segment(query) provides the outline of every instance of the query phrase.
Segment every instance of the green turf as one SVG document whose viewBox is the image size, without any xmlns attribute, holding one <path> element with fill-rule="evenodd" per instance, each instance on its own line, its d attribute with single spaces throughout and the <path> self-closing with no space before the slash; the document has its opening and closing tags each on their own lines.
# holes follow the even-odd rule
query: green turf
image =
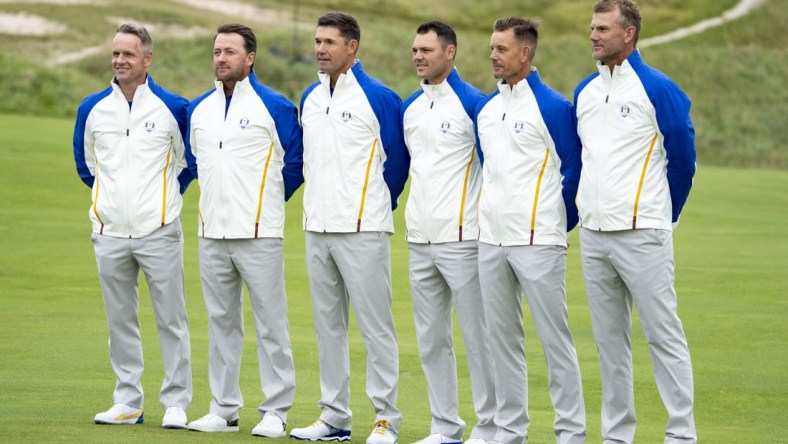
<svg viewBox="0 0 788 444">
<path fill-rule="evenodd" d="M 162 369 L 150 300 L 143 284 L 140 313 L 146 363 L 143 384 L 147 394 L 146 421 L 142 426 L 97 426 L 92 423 L 93 414 L 109 407 L 114 380 L 108 358 L 106 325 L 89 234 L 89 190 L 76 177 L 71 151 L 72 120 L 0 115 L 0 356 L 0 442 L 223 442 L 254 439 L 248 434 L 258 420 L 255 407 L 262 399 L 258 377 L 253 331 L 248 305 L 241 385 L 247 405 L 241 412 L 241 433 L 221 436 L 160 429 L 162 410 L 157 401 Z M 788 283 L 788 241 L 783 224 L 788 217 L 788 172 L 701 167 L 675 239 L 680 312 L 690 344 L 696 379 L 696 420 L 702 443 L 784 443 L 788 432 L 784 415 L 788 408 L 788 355 L 785 344 L 788 309 L 784 296 Z M 290 326 L 297 373 L 296 403 L 290 413 L 288 427 L 303 426 L 318 416 L 319 389 L 315 341 L 304 260 L 303 232 L 300 227 L 301 191 L 287 204 L 286 265 Z M 394 313 L 400 344 L 401 371 L 399 397 L 404 420 L 399 441 L 404 444 L 421 438 L 429 433 L 429 407 L 415 344 L 407 279 L 407 257 L 401 209 L 396 212 L 397 233 L 392 237 Z M 186 235 L 185 259 L 188 310 L 192 336 L 194 399 L 188 415 L 193 419 L 207 412 L 210 397 L 207 376 L 207 322 L 198 280 L 196 234 L 196 203 L 199 190 L 195 183 L 186 193 L 183 217 Z M 579 266 L 577 234 L 572 232 L 569 256 L 568 291 L 571 328 L 576 339 L 585 388 L 590 442 L 598 442 L 600 394 L 597 359 Z M 635 384 L 639 424 L 636 443 L 660 443 L 666 416 L 653 382 L 647 348 L 639 326 L 634 329 Z M 531 321 L 526 322 L 530 379 L 531 443 L 554 443 L 544 361 Z M 364 351 L 355 322 L 350 335 L 353 380 L 351 406 L 355 415 L 354 443 L 366 438 L 374 413 L 364 393 Z M 474 420 L 463 349 L 457 333 L 461 381 L 461 414 L 470 425 Z"/>
</svg>

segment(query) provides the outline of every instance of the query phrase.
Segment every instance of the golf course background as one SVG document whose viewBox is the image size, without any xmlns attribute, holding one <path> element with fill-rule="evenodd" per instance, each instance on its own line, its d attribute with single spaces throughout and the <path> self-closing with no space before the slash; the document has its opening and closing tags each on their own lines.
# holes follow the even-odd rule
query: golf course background
<svg viewBox="0 0 788 444">
<path fill-rule="evenodd" d="M 91 193 L 76 176 L 71 149 L 74 110 L 85 95 L 105 87 L 111 77 L 108 43 L 119 18 L 151 23 L 156 55 L 150 71 L 159 83 L 190 98 L 211 87 L 211 54 L 213 31 L 221 23 L 239 21 L 251 25 L 259 35 L 257 69 L 261 80 L 299 100 L 301 90 L 316 77 L 310 48 L 316 17 L 330 9 L 344 9 L 357 16 L 363 29 L 360 56 L 368 72 L 390 84 L 403 98 L 418 87 L 410 62 L 410 47 L 417 24 L 437 17 L 457 27 L 460 43 L 458 65 L 464 77 L 488 93 L 495 87 L 487 60 L 490 25 L 497 16 L 516 15 L 542 16 L 542 36 L 535 63 L 545 81 L 570 97 L 575 84 L 594 69 L 587 37 L 592 1 L 434 1 L 428 6 L 402 0 L 302 2 L 298 5 L 245 0 L 255 14 L 241 17 L 198 8 L 175 0 L 141 1 L 8 2 L 0 0 L 0 14 L 31 14 L 67 25 L 65 33 L 38 36 L 0 34 L 0 257 L 0 442 L 258 442 L 249 433 L 259 419 L 255 406 L 262 400 L 248 300 L 241 386 L 246 404 L 240 413 L 241 433 L 221 435 L 162 430 L 158 394 L 162 373 L 155 323 L 144 279 L 140 287 L 140 316 L 145 356 L 145 424 L 118 428 L 92 424 L 93 415 L 110 407 L 114 379 L 108 360 L 107 331 L 87 217 Z M 641 49 L 645 60 L 675 78 L 692 99 L 699 159 L 694 186 L 674 238 L 679 311 L 689 342 L 695 373 L 696 421 L 702 443 L 788 443 L 788 326 L 788 237 L 784 229 L 788 214 L 788 134 L 784 127 L 788 110 L 788 37 L 782 30 L 788 21 L 788 2 L 772 0 L 740 19 L 677 42 Z M 285 260 L 290 326 L 297 376 L 296 402 L 288 417 L 288 428 L 306 425 L 318 417 L 319 386 L 316 345 L 305 265 L 300 189 L 286 206 Z M 427 436 L 430 422 L 425 383 L 416 348 L 407 272 L 403 194 L 392 240 L 393 307 L 399 342 L 400 370 L 399 406 L 405 416 L 398 442 L 405 444 Z M 207 321 L 199 283 L 197 256 L 197 182 L 184 195 L 185 264 L 195 395 L 188 413 L 192 420 L 208 412 Z M 578 351 L 585 390 L 589 443 L 599 441 L 601 391 L 597 358 L 584 291 L 576 230 L 570 236 L 567 279 L 570 325 Z M 661 443 L 666 416 L 654 383 L 647 346 L 636 317 L 632 331 L 638 424 L 636 443 Z M 717 15 L 737 3 L 729 0 L 643 0 L 643 39 Z M 526 306 L 526 348 L 529 366 L 530 444 L 554 443 L 544 358 Z M 350 332 L 354 444 L 364 442 L 375 416 L 364 392 L 365 352 L 354 322 Z M 460 380 L 461 415 L 470 426 L 475 422 L 461 337 L 455 324 Z M 105 44 L 105 51 L 66 63 L 52 63 L 61 54 Z M 256 12 L 272 10 L 276 13 L 258 21 Z"/>
</svg>

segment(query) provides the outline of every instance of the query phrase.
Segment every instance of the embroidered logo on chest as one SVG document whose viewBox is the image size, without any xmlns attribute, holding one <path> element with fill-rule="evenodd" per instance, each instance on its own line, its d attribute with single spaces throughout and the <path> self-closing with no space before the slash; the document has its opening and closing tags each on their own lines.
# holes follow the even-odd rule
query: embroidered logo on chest
<svg viewBox="0 0 788 444">
<path fill-rule="evenodd" d="M 444 121 L 443 123 L 442 121 L 440 128 L 441 132 L 445 134 L 446 133 L 450 130 L 451 126 L 450 122 L 446 121 Z"/>
<path fill-rule="evenodd" d="M 622 105 L 619 111 L 620 116 L 623 118 L 625 118 L 629 116 L 630 114 L 630 109 L 628 105 Z"/>
<path fill-rule="evenodd" d="M 520 133 L 524 130 L 525 125 L 524 121 L 517 121 L 514 125 L 513 130 L 514 128 L 514 132 L 519 134 Z"/>
<path fill-rule="evenodd" d="M 352 115 L 351 114 L 349 111 L 345 111 L 343 112 L 342 113 L 341 118 L 343 122 L 347 122 L 352 119 Z"/>
<path fill-rule="evenodd" d="M 150 133 L 155 130 L 155 122 L 151 121 L 147 121 L 144 125 L 144 128 L 146 132 Z"/>
<path fill-rule="evenodd" d="M 245 117 L 244 117 L 240 119 L 238 125 L 241 129 L 245 129 L 249 126 L 250 122 L 250 119 Z"/>
</svg>

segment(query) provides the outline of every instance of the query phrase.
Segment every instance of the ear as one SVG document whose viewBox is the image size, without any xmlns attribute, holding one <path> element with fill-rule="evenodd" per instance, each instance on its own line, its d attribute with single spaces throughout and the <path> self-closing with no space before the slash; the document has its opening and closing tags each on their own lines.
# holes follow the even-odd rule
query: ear
<svg viewBox="0 0 788 444">
<path fill-rule="evenodd" d="M 144 66 L 147 68 L 151 65 L 153 57 L 153 51 L 149 51 L 144 55 L 143 62 Z"/>
<path fill-rule="evenodd" d="M 636 30 L 635 26 L 630 26 L 625 29 L 625 43 L 629 43 L 633 41 L 635 36 Z"/>
<path fill-rule="evenodd" d="M 247 68 L 250 68 L 254 64 L 256 57 L 256 53 L 252 52 L 247 55 L 246 64 Z"/>
<path fill-rule="evenodd" d="M 531 53 L 531 49 L 528 45 L 523 45 L 522 48 L 521 57 L 523 62 L 527 62 L 530 58 Z"/>
<path fill-rule="evenodd" d="M 350 54 L 354 54 L 356 53 L 359 46 L 359 41 L 355 39 L 351 39 L 348 43 L 348 53 Z"/>
<path fill-rule="evenodd" d="M 456 54 L 456 46 L 454 45 L 448 45 L 445 51 L 447 60 L 453 60 Z"/>
</svg>

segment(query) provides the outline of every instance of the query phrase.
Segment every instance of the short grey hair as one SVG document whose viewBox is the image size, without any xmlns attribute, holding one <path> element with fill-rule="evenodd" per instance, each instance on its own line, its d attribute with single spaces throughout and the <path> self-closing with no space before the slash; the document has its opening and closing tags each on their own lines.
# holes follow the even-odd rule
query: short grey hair
<svg viewBox="0 0 788 444">
<path fill-rule="evenodd" d="M 152 39 L 147 29 L 143 25 L 139 24 L 128 23 L 124 23 L 117 28 L 116 33 L 132 34 L 137 36 L 140 40 L 142 49 L 144 53 L 151 52 L 153 48 L 153 44 Z"/>
</svg>

